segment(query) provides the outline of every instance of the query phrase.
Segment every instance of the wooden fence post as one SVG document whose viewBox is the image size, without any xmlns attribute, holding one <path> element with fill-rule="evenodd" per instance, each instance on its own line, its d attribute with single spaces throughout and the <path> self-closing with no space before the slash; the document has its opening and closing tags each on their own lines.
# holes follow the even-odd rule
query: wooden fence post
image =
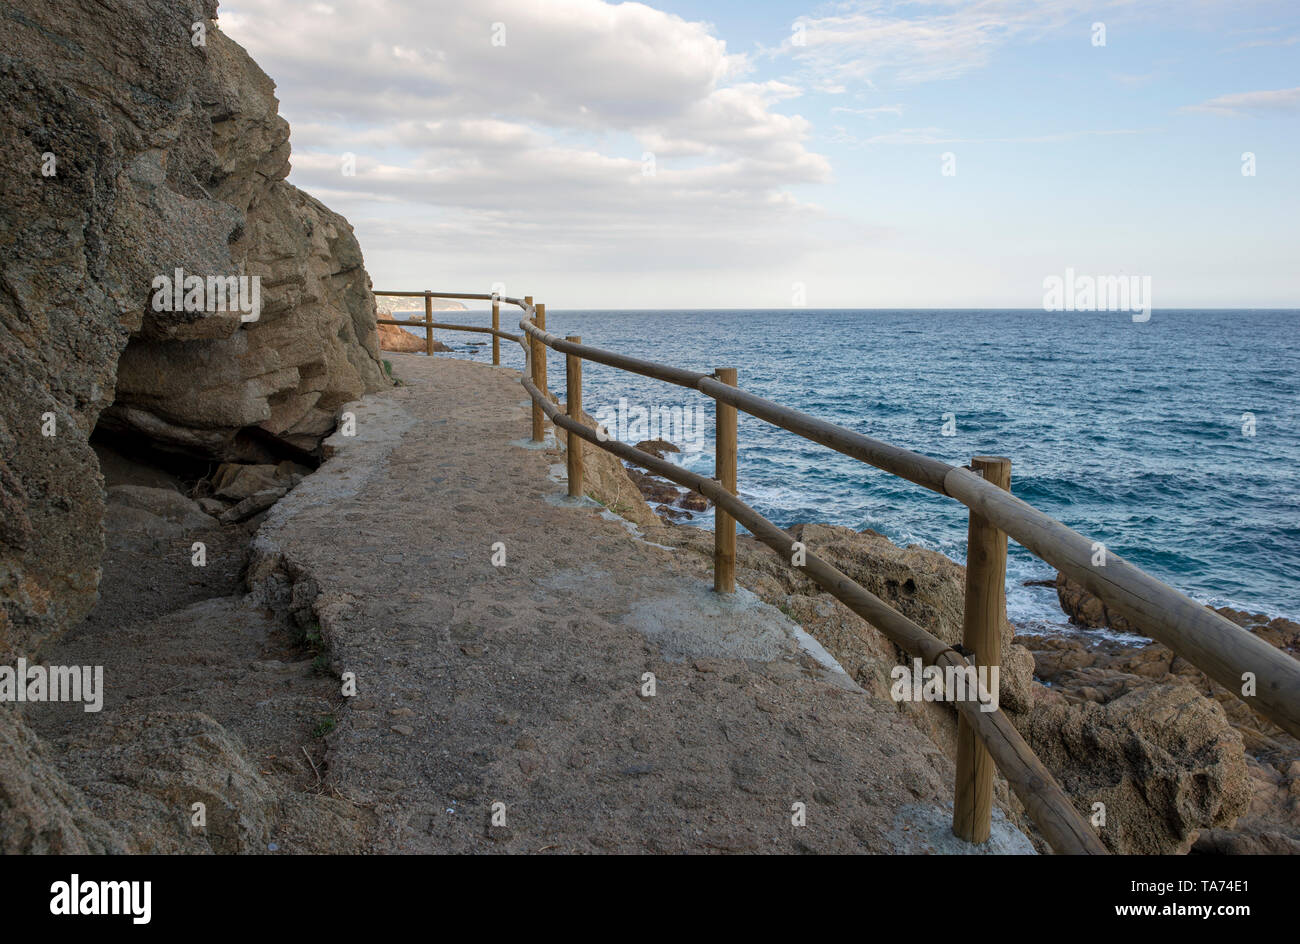
<svg viewBox="0 0 1300 944">
<path fill-rule="evenodd" d="M 534 338 L 531 342 L 532 360 L 532 381 L 544 397 L 547 391 L 546 345 Z M 544 443 L 544 413 L 540 405 L 534 401 L 532 408 L 532 442 L 537 443 Z M 540 329 L 545 329 L 545 304 L 536 304 L 533 322 Z M 524 300 L 530 304 L 532 297 L 528 295 Z"/>
<path fill-rule="evenodd" d="M 570 419 L 582 424 L 582 357 L 572 354 L 566 354 L 566 412 Z M 567 439 L 567 456 L 568 494 L 570 498 L 580 498 L 584 495 L 583 482 L 583 439 L 569 432 Z M 566 340 L 575 344 L 581 344 L 581 336 L 567 336 Z"/>
<path fill-rule="evenodd" d="M 426 354 L 431 357 L 434 353 L 434 347 L 432 303 L 432 296 L 429 290 L 425 289 L 425 315 L 426 339 Z"/>
<path fill-rule="evenodd" d="M 492 320 L 491 324 L 494 332 L 500 331 L 500 303 L 498 298 L 494 296 L 492 303 Z M 500 358 L 499 337 L 495 332 L 492 337 L 492 362 L 493 366 L 499 366 L 500 362 Z"/>
<path fill-rule="evenodd" d="M 715 469 L 715 477 L 723 489 L 734 495 L 737 489 L 737 411 L 735 407 L 716 400 Z M 735 519 L 715 505 L 714 589 L 716 593 L 729 594 L 735 591 L 734 570 L 735 564 L 736 524 Z M 736 368 L 718 368 L 714 374 L 721 383 L 736 387 L 738 378 Z"/>
<path fill-rule="evenodd" d="M 962 645 L 974 655 L 969 659 L 980 669 L 1001 664 L 1001 631 L 1006 618 L 1005 589 L 1008 536 L 972 511 L 969 516 Z M 953 830 L 958 837 L 971 843 L 984 843 L 990 837 L 994 767 L 991 757 L 963 716 L 959 716 Z M 1000 489 L 1010 490 L 1011 460 L 1002 457 L 975 456 L 970 467 Z M 967 697 L 975 697 L 967 688 Z"/>
</svg>

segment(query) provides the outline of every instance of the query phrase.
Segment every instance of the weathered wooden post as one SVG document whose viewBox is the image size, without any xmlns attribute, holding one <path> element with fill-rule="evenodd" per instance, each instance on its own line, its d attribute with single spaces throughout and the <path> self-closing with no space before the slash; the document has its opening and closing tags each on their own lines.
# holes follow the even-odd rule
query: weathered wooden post
<svg viewBox="0 0 1300 944">
<path fill-rule="evenodd" d="M 495 333 L 500 330 L 500 305 L 499 298 L 494 294 L 492 302 L 492 320 L 491 325 L 494 332 L 492 338 L 492 362 L 493 366 L 499 366 L 500 362 L 499 336 Z"/>
<path fill-rule="evenodd" d="M 426 354 L 431 357 L 434 353 L 434 347 L 432 301 L 432 296 L 430 290 L 425 289 L 425 315 L 426 339 Z"/>
<path fill-rule="evenodd" d="M 566 412 L 569 418 L 582 424 L 582 357 L 566 353 Z M 567 437 L 567 456 L 568 494 L 570 498 L 580 498 L 584 495 L 583 482 L 583 454 L 584 440 L 570 431 Z M 575 344 L 581 344 L 581 336 L 567 336 L 566 340 Z"/>
<path fill-rule="evenodd" d="M 979 670 L 1001 664 L 1001 631 L 1006 618 L 1005 590 L 1007 550 L 1007 535 L 971 510 L 969 517 L 962 644 Z M 984 843 L 990 837 L 994 766 L 991 757 L 963 716 L 959 716 L 953 826 L 954 835 L 973 843 Z M 1002 457 L 975 456 L 970 468 L 999 488 L 1010 490 L 1011 460 Z M 967 698 L 976 697 L 967 687 Z M 991 689 L 994 682 L 990 676 L 988 683 Z"/>
<path fill-rule="evenodd" d="M 547 391 L 546 380 L 546 345 L 534 338 L 531 342 L 532 362 L 532 382 L 544 397 Z M 544 443 L 544 412 L 539 404 L 534 402 L 532 406 L 532 441 L 536 443 Z M 534 310 L 534 324 L 541 329 L 545 329 L 545 304 L 537 304 Z M 527 296 L 524 301 L 531 305 L 533 297 Z"/>
<path fill-rule="evenodd" d="M 723 488 L 734 495 L 737 489 L 737 412 L 734 406 L 716 401 L 715 477 Z M 736 524 L 733 518 L 715 505 L 715 521 L 714 586 L 715 592 L 729 594 L 735 591 L 734 575 L 736 536 Z M 738 378 L 736 368 L 718 368 L 714 374 L 721 383 L 736 387 Z"/>
</svg>

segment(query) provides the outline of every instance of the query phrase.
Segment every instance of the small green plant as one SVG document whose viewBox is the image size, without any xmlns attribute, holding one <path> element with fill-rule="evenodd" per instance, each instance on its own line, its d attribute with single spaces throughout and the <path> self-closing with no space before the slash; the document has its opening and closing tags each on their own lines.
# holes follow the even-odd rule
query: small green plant
<svg viewBox="0 0 1300 944">
<path fill-rule="evenodd" d="M 318 654 L 328 652 L 328 647 L 323 637 L 321 627 L 318 621 L 312 621 L 298 628 L 295 641 L 298 645 L 303 646 Z"/>
<path fill-rule="evenodd" d="M 312 736 L 316 738 L 323 738 L 332 732 L 337 727 L 337 719 L 332 715 L 327 715 L 322 717 L 312 732 Z"/>
<path fill-rule="evenodd" d="M 313 660 L 312 667 L 313 672 L 318 675 L 326 675 L 330 674 L 330 659 L 324 654 L 318 654 Z"/>
</svg>

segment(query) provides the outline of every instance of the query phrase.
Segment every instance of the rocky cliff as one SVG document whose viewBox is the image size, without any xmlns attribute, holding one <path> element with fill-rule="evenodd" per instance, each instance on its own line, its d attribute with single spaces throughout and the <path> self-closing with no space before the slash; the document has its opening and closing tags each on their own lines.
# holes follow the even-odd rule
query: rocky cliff
<svg viewBox="0 0 1300 944">
<path fill-rule="evenodd" d="M 92 432 L 212 459 L 263 462 L 308 456 L 333 428 L 338 406 L 387 383 L 378 357 L 374 304 L 357 242 L 345 220 L 288 183 L 290 129 L 278 114 L 273 82 L 217 27 L 215 0 L 55 0 L 17 4 L 0 0 L 0 372 L 0 662 L 28 652 L 86 614 L 95 600 L 102 543 L 103 494 L 98 464 L 88 442 Z M 209 295 L 183 306 L 162 305 L 155 280 L 179 271 L 208 281 Z M 234 278 L 257 287 L 258 311 L 214 301 L 211 280 Z"/>
</svg>

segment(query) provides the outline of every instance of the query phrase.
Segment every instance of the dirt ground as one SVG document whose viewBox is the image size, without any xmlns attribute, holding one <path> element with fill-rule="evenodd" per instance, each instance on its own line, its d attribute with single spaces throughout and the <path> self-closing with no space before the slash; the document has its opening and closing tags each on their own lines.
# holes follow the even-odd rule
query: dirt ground
<svg viewBox="0 0 1300 944">
<path fill-rule="evenodd" d="M 264 599 L 312 600 L 336 674 L 355 673 L 357 687 L 328 738 L 326 784 L 374 810 L 379 822 L 368 848 L 388 852 L 963 851 L 947 831 L 952 767 L 889 702 L 863 693 L 781 613 L 745 591 L 723 601 L 678 561 L 673 551 L 633 538 L 624 522 L 590 502 L 567 502 L 558 452 L 528 448 L 529 416 L 515 372 L 455 360 L 394 356 L 395 371 L 406 385 L 355 405 L 356 436 L 332 436 L 333 458 L 272 509 L 255 542 L 250 583 Z M 1004 823 L 987 851 L 1030 850 L 1026 838 Z M 807 826 L 791 825 L 797 803 L 807 809 Z M 642 694 L 646 672 L 655 676 L 655 695 Z"/>
</svg>

